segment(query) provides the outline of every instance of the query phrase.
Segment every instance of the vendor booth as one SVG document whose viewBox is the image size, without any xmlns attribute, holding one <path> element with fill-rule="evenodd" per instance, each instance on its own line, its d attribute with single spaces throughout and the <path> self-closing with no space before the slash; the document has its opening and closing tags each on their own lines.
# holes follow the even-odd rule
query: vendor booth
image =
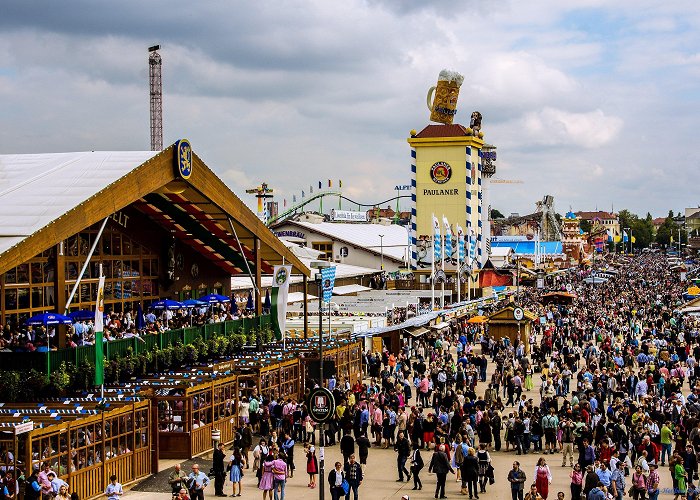
<svg viewBox="0 0 700 500">
<path fill-rule="evenodd" d="M 517 320 L 515 316 L 515 310 L 519 308 L 510 305 L 492 314 L 488 317 L 489 333 L 490 337 L 499 342 L 505 339 L 513 345 L 518 341 L 525 344 L 526 353 L 529 354 L 530 346 L 528 339 L 532 330 L 532 321 L 538 318 L 535 314 L 527 310 L 523 310 L 523 316 L 521 320 Z"/>
</svg>

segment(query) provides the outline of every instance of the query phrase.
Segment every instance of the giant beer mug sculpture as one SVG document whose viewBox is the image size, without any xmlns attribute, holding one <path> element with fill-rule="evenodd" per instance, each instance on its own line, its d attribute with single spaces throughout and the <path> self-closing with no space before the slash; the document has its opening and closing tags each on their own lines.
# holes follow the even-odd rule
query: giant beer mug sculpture
<svg viewBox="0 0 700 500">
<path fill-rule="evenodd" d="M 462 75 L 454 71 L 444 69 L 439 74 L 437 86 L 431 87 L 428 92 L 427 97 L 427 104 L 428 108 L 431 112 L 430 121 L 446 124 L 452 124 L 454 115 L 456 114 L 456 106 L 460 87 L 464 79 Z"/>
</svg>

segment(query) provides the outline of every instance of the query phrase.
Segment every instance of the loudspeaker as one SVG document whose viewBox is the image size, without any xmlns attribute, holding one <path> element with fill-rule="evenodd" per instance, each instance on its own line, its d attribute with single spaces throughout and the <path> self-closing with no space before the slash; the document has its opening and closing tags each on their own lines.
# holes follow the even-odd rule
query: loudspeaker
<svg viewBox="0 0 700 500">
<path fill-rule="evenodd" d="M 320 362 L 317 360 L 308 362 L 306 376 L 306 378 L 317 379 L 320 369 Z M 324 379 L 328 379 L 332 376 L 338 375 L 336 370 L 335 361 L 324 360 L 323 368 L 324 372 Z"/>
</svg>

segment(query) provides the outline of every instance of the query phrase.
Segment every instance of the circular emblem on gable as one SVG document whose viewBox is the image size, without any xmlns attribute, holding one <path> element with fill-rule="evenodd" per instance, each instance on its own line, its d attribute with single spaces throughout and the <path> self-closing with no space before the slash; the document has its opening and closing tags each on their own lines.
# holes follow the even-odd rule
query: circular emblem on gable
<svg viewBox="0 0 700 500">
<path fill-rule="evenodd" d="M 443 161 L 434 163 L 430 170 L 431 179 L 438 184 L 443 184 L 449 181 L 452 175 L 451 166 L 447 163 Z"/>
<path fill-rule="evenodd" d="M 275 281 L 278 286 L 282 286 L 287 280 L 287 276 L 288 276 L 286 268 L 282 267 L 280 267 L 277 272 L 275 276 Z"/>
<path fill-rule="evenodd" d="M 192 159 L 192 149 L 188 139 L 181 139 L 176 144 L 176 163 L 179 176 L 187 180 L 191 175 L 193 166 Z"/>
</svg>

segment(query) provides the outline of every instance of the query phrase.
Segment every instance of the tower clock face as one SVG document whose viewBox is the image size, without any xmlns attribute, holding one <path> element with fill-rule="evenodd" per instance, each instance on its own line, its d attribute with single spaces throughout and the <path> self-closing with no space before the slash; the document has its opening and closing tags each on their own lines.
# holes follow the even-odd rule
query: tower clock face
<svg viewBox="0 0 700 500">
<path fill-rule="evenodd" d="M 434 163 L 431 167 L 430 172 L 431 178 L 435 183 L 439 184 L 443 184 L 449 181 L 452 175 L 452 168 L 447 162 L 441 161 Z"/>
</svg>

